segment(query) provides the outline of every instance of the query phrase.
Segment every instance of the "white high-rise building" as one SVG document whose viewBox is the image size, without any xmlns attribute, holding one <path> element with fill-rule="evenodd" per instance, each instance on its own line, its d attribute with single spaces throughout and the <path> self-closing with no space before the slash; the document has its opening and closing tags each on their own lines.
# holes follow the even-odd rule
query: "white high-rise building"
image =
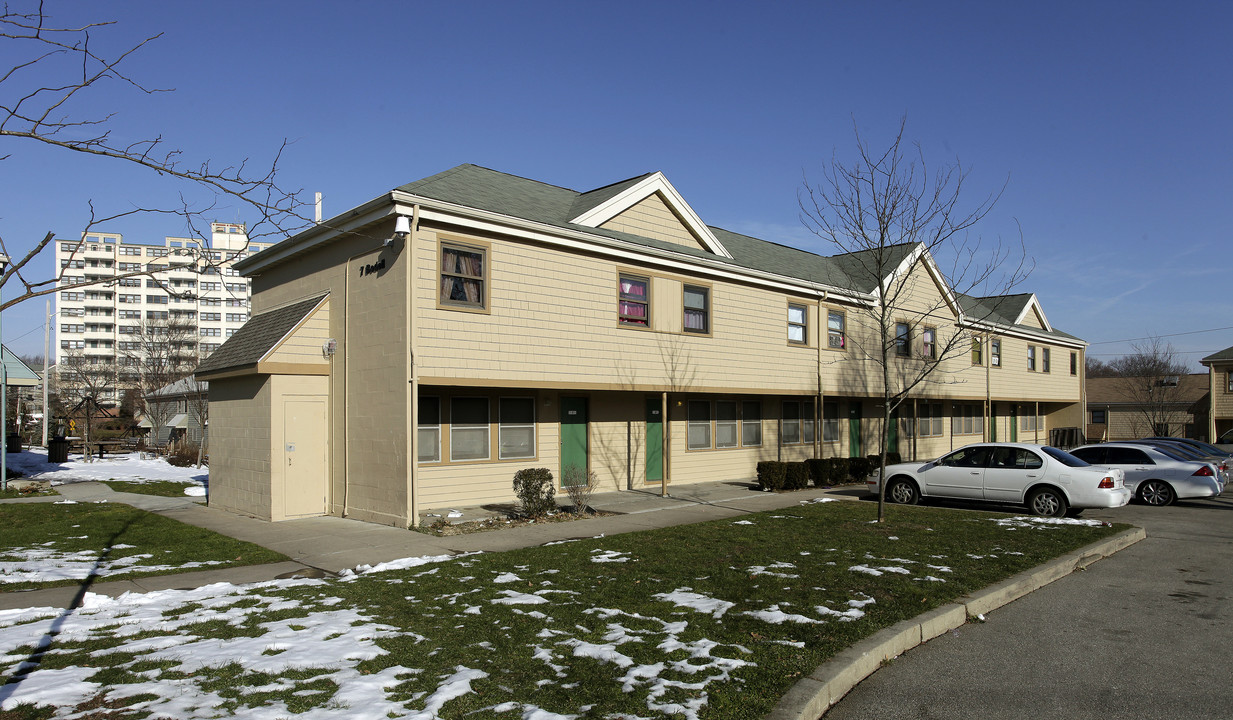
<svg viewBox="0 0 1233 720">
<path fill-rule="evenodd" d="M 144 321 L 180 321 L 197 327 L 197 354 L 203 358 L 215 350 L 249 318 L 249 282 L 232 268 L 233 263 L 270 245 L 249 243 L 244 224 L 212 222 L 209 248 L 196 239 L 167 237 L 159 244 L 133 242 L 116 233 L 93 232 L 84 234 L 81 242 L 61 241 L 56 244 L 55 263 L 62 276 L 56 296 L 57 364 L 69 353 L 80 354 L 93 364 L 116 369 L 114 402 L 126 385 L 123 366 L 128 356 L 141 348 L 136 341 Z M 139 271 L 154 271 L 154 276 L 117 277 Z M 108 278 L 104 283 L 83 284 Z"/>
</svg>

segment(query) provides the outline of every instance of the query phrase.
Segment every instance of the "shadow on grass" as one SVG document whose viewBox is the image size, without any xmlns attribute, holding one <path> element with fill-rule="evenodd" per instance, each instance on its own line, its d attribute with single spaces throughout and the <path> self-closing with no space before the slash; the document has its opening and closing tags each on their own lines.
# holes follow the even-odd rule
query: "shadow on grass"
<svg viewBox="0 0 1233 720">
<path fill-rule="evenodd" d="M 125 533 L 133 521 L 129 520 L 108 538 L 101 553 L 87 577 L 82 581 L 72 599 L 62 613 L 56 617 L 33 651 L 18 666 L 6 684 L 0 687 L 0 705 L 12 696 L 20 687 L 22 682 L 41 665 L 42 659 L 50 649 L 65 622 L 82 604 L 86 595 L 93 586 L 103 566 L 108 560 L 116 540 Z"/>
</svg>

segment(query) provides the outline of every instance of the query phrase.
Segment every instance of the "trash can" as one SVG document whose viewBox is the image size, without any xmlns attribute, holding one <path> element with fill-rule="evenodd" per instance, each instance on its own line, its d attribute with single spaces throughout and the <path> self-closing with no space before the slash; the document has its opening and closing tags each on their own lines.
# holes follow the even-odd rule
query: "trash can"
<svg viewBox="0 0 1233 720">
<path fill-rule="evenodd" d="M 67 462 L 69 443 L 66 438 L 51 438 L 48 442 L 48 463 L 62 463 Z"/>
<path fill-rule="evenodd" d="M 10 454 L 22 452 L 22 436 L 18 433 L 11 433 L 7 435 L 6 452 Z"/>
</svg>

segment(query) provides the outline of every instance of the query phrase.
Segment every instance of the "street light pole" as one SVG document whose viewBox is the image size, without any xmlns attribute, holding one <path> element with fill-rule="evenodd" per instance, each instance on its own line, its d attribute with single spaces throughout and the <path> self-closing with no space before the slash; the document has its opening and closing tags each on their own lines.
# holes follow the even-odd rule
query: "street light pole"
<svg viewBox="0 0 1233 720">
<path fill-rule="evenodd" d="M 3 334 L 2 309 L 0 309 L 0 428 L 2 428 L 3 444 L 0 448 L 0 490 L 8 491 L 7 464 L 7 364 L 4 360 L 2 338 Z M 0 306 L 2 306 L 3 275 L 9 264 L 10 259 L 6 254 L 0 253 Z"/>
</svg>

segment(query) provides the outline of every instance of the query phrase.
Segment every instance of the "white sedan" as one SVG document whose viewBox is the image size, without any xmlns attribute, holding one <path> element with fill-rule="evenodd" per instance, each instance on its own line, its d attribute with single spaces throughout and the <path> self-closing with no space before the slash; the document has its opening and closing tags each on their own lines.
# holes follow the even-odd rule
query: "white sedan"
<svg viewBox="0 0 1233 720">
<path fill-rule="evenodd" d="M 1157 506 L 1168 505 L 1179 499 L 1216 497 L 1224 491 L 1224 484 L 1218 467 L 1213 463 L 1183 458 L 1166 448 L 1134 443 L 1104 443 L 1085 446 L 1071 450 L 1073 454 L 1094 465 L 1124 470 L 1127 485 L 1145 504 Z"/>
<path fill-rule="evenodd" d="M 1093 466 L 1079 458 L 1053 447 L 1022 443 L 979 443 L 962 447 L 934 461 L 923 463 L 902 463 L 886 467 L 887 486 L 886 497 L 890 502 L 912 504 L 924 497 L 950 498 L 1026 505 L 1033 514 L 1057 517 L 1086 508 L 1110 508 L 1125 506 L 1133 495 L 1125 485 L 1125 473 L 1120 469 Z M 881 490 L 877 472 L 867 481 L 870 489 L 875 495 Z"/>
</svg>

